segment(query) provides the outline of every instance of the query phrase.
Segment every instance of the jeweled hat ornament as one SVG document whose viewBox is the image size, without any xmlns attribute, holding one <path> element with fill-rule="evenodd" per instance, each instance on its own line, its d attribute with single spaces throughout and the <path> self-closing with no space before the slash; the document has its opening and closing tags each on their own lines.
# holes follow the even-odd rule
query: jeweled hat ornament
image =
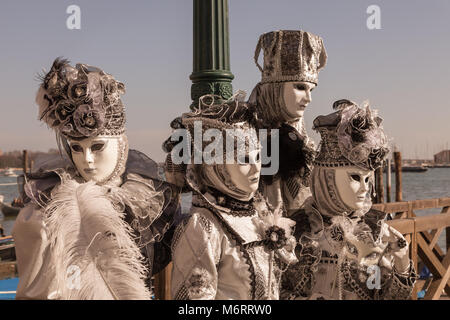
<svg viewBox="0 0 450 320">
<path fill-rule="evenodd" d="M 256 47 L 254 59 L 257 66 L 262 73 L 262 79 L 260 83 L 295 81 L 304 81 L 318 84 L 318 73 L 326 65 L 327 56 L 322 38 L 306 31 L 298 30 L 279 30 L 266 33 L 261 35 Z M 263 68 L 259 65 L 258 60 L 261 50 L 263 50 L 264 58 Z"/>
<path fill-rule="evenodd" d="M 67 138 L 80 139 L 101 135 L 116 136 L 123 134 L 125 130 L 125 114 L 120 95 L 126 93 L 124 84 L 114 79 L 114 77 L 98 68 L 84 64 L 78 64 L 74 67 L 70 66 L 69 61 L 61 58 L 57 58 L 48 73 L 42 76 L 42 83 L 35 98 L 39 108 L 39 119 L 43 121 L 51 128 Z"/>
<path fill-rule="evenodd" d="M 328 167 L 351 166 L 355 166 L 369 170 L 374 170 L 382 166 L 384 161 L 389 153 L 388 140 L 381 124 L 382 119 L 377 116 L 377 112 L 371 109 L 367 103 L 361 107 L 349 100 L 344 99 L 334 102 L 333 107 L 337 111 L 325 116 L 318 116 L 314 121 L 313 129 L 321 134 L 321 139 L 319 152 L 314 162 L 316 166 Z"/>
</svg>

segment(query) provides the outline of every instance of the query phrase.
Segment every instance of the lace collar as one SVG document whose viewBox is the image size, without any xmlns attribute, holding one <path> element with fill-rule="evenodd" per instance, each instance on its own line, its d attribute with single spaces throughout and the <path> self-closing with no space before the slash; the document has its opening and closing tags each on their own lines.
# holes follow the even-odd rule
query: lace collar
<svg viewBox="0 0 450 320">
<path fill-rule="evenodd" d="M 231 196 L 227 195 L 216 189 L 209 187 L 208 192 L 216 199 L 216 203 L 220 206 L 229 209 L 228 214 L 235 216 L 251 216 L 255 214 L 254 198 L 248 201 L 244 201 L 233 198 Z"/>
</svg>

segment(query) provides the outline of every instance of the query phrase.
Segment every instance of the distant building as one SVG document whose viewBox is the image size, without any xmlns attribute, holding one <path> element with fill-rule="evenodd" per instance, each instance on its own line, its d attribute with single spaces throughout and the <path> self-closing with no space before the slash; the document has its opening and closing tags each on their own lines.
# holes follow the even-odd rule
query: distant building
<svg viewBox="0 0 450 320">
<path fill-rule="evenodd" d="M 435 164 L 446 164 L 450 163 L 450 150 L 444 150 L 434 155 L 434 160 Z"/>
</svg>

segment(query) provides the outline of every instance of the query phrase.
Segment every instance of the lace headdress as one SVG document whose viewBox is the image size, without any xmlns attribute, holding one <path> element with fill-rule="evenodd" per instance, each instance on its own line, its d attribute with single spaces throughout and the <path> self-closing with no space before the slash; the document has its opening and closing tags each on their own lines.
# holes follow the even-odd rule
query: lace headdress
<svg viewBox="0 0 450 320">
<path fill-rule="evenodd" d="M 236 160 L 237 153 L 237 148 L 241 147 L 257 149 L 260 147 L 256 129 L 259 125 L 255 110 L 244 102 L 243 92 L 238 92 L 234 97 L 224 103 L 217 104 L 214 95 L 206 95 L 201 97 L 199 101 L 199 107 L 191 112 L 186 113 L 172 121 L 171 126 L 174 129 L 187 129 L 188 138 L 193 158 L 195 152 L 204 152 L 208 146 L 219 143 L 223 143 L 223 162 L 227 161 L 227 153 L 231 150 L 227 150 L 227 141 L 234 138 L 233 159 Z M 203 137 L 211 128 L 219 131 L 221 135 L 222 141 L 217 141 L 211 137 L 207 138 Z M 178 141 L 172 141 L 170 137 L 164 142 L 163 147 L 164 151 L 170 153 Z"/>
<path fill-rule="evenodd" d="M 35 98 L 39 108 L 39 118 L 58 133 L 68 138 L 81 139 L 99 135 L 108 135 L 115 136 L 123 134 L 125 130 L 125 114 L 120 95 L 126 93 L 124 84 L 115 80 L 113 76 L 95 67 L 84 64 L 78 64 L 74 67 L 70 66 L 68 60 L 57 58 L 48 73 L 42 76 L 42 83 Z"/>
</svg>

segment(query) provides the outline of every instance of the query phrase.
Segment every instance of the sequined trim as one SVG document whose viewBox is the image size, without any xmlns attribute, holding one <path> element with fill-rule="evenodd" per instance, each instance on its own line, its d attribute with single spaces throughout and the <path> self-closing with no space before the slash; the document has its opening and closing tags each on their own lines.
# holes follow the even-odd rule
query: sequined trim
<svg viewBox="0 0 450 320">
<path fill-rule="evenodd" d="M 212 231 L 212 227 L 211 222 L 204 217 L 204 216 L 201 215 L 197 218 L 199 218 L 199 222 L 201 226 L 207 233 L 211 233 Z"/>
<path fill-rule="evenodd" d="M 171 246 L 171 251 L 174 252 L 176 247 L 177 247 L 178 243 L 181 238 L 183 234 L 187 224 L 192 217 L 192 216 L 182 221 L 176 228 L 172 239 Z"/>
<path fill-rule="evenodd" d="M 301 34 L 297 32 L 293 32 L 285 31 L 283 34 L 281 48 L 281 67 L 282 75 L 287 76 L 291 76 L 296 74 L 300 72 L 301 57 L 300 56 L 299 48 L 302 38 Z"/>
<path fill-rule="evenodd" d="M 182 285 L 176 294 L 174 298 L 174 300 L 189 300 L 189 296 L 187 288 L 183 285 Z"/>
<path fill-rule="evenodd" d="M 255 269 L 255 275 L 254 292 L 255 296 L 254 299 L 259 300 L 264 300 L 268 298 L 266 291 L 265 279 L 263 273 L 261 269 L 257 264 L 254 269 Z M 255 248 L 250 248 L 246 250 L 249 252 L 249 256 L 254 260 L 252 261 L 256 261 L 256 257 Z"/>
<path fill-rule="evenodd" d="M 187 289 L 187 293 L 190 299 L 199 299 L 205 297 L 215 297 L 215 282 L 210 275 L 206 269 L 197 267 L 193 269 L 193 270 L 189 278 L 185 283 L 185 289 Z"/>
<path fill-rule="evenodd" d="M 392 273 L 392 278 L 390 282 L 389 288 L 387 288 L 383 298 L 386 299 L 405 300 L 410 299 L 416 281 L 419 277 L 415 270 L 414 265 L 412 261 L 410 261 L 409 272 L 405 274 L 401 274 L 396 271 L 394 266 Z"/>
<path fill-rule="evenodd" d="M 254 207 L 254 201 L 253 197 L 250 201 L 243 201 L 235 199 L 217 190 L 212 188 L 208 188 L 209 192 L 215 197 L 218 205 L 227 208 L 231 210 L 225 214 L 227 214 L 238 217 L 246 216 L 250 216 L 255 215 L 256 211 Z"/>
<path fill-rule="evenodd" d="M 343 263 L 341 271 L 343 276 L 346 282 L 346 283 L 359 298 L 363 300 L 373 300 L 371 296 L 365 292 L 366 291 L 362 288 L 360 286 L 357 282 L 353 277 L 352 275 L 352 271 L 350 269 L 350 265 L 347 263 Z"/>
</svg>

